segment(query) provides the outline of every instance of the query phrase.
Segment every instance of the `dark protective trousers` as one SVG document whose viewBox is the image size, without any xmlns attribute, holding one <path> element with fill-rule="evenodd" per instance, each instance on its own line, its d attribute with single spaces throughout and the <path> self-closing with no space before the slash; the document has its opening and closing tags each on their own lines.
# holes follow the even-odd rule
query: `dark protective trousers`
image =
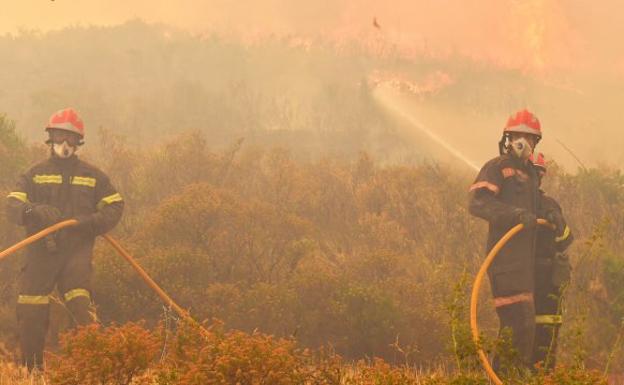
<svg viewBox="0 0 624 385">
<path fill-rule="evenodd" d="M 34 244 L 39 252 L 29 253 L 21 272 L 19 294 L 17 302 L 17 316 L 22 356 L 22 363 L 30 369 L 39 368 L 43 365 L 43 354 L 46 336 L 49 324 L 49 310 L 50 296 L 56 286 L 68 310 L 73 325 L 83 325 L 93 322 L 94 318 L 90 312 L 91 299 L 90 294 L 90 282 L 92 270 L 91 245 L 85 245 L 69 253 L 61 251 L 51 253 L 45 252 L 42 244 Z"/>
<path fill-rule="evenodd" d="M 501 370 L 532 369 L 533 347 L 535 336 L 535 310 L 533 288 L 533 269 L 524 267 L 520 269 L 497 271 L 490 272 L 490 281 L 500 328 L 499 337 L 510 337 L 510 349 L 497 353 L 494 362 L 495 369 Z"/>
<path fill-rule="evenodd" d="M 538 258 L 536 269 L 535 306 L 536 314 L 535 321 L 536 327 L 534 344 L 533 361 L 534 365 L 540 363 L 542 367 L 550 369 L 554 368 L 556 361 L 557 338 L 562 321 L 560 301 L 561 295 L 561 287 L 553 285 L 552 278 L 552 271 L 553 267 L 551 259 L 542 261 Z"/>
<path fill-rule="evenodd" d="M 506 351 L 498 353 L 495 360 L 495 369 L 504 371 L 508 369 L 517 368 L 525 368 L 530 369 L 532 362 L 533 346 L 535 335 L 535 310 L 533 301 L 520 301 L 515 303 L 507 305 L 499 306 L 496 309 L 500 325 L 500 331 L 499 335 L 502 337 L 508 335 L 505 333 L 511 333 L 511 345 L 513 352 Z"/>
</svg>

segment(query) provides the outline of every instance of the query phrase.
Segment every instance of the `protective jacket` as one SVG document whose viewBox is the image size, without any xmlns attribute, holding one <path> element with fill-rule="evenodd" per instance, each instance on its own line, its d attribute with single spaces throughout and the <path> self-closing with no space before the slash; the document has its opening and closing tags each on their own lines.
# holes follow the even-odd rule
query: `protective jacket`
<svg viewBox="0 0 624 385">
<path fill-rule="evenodd" d="M 513 227 L 519 223 L 517 217 L 519 210 L 526 210 L 537 215 L 538 205 L 538 180 L 533 166 L 509 155 L 502 155 L 486 163 L 479 173 L 470 190 L 471 191 L 469 209 L 472 214 L 488 221 L 489 227 L 487 246 L 487 252 Z M 535 242 L 536 232 L 534 228 L 523 231 L 510 240 L 493 262 L 488 271 L 493 288 L 495 298 L 508 296 L 512 294 L 529 293 L 533 291 L 533 278 L 535 251 Z"/>
<path fill-rule="evenodd" d="M 43 225 L 34 221 L 29 221 L 25 214 L 30 206 L 39 203 L 50 205 L 58 208 L 65 219 L 90 216 L 90 225 L 81 232 L 80 237 L 72 238 L 82 242 L 91 242 L 96 235 L 105 233 L 113 228 L 121 218 L 123 207 L 123 199 L 111 184 L 108 177 L 101 170 L 73 156 L 68 159 L 61 159 L 53 157 L 36 165 L 19 178 L 16 188 L 8 196 L 8 210 L 9 218 L 16 224 L 25 226 L 29 235 L 42 229 Z"/>
<path fill-rule="evenodd" d="M 50 248 L 48 239 L 39 240 L 28 248 L 24 264 L 21 271 L 17 304 L 18 323 L 24 364 L 31 368 L 42 365 L 44 344 L 48 324 L 50 296 L 56 287 L 72 316 L 75 324 L 86 324 L 93 319 L 90 309 L 91 295 L 92 252 L 95 237 L 112 229 L 120 219 L 124 205 L 123 199 L 111 184 L 107 176 L 95 167 L 80 160 L 75 155 L 67 159 L 53 157 L 36 165 L 20 177 L 16 187 L 7 197 L 7 209 L 9 218 L 16 224 L 25 226 L 28 236 L 37 232 L 53 223 L 40 223 L 32 212 L 33 208 L 41 204 L 55 207 L 61 212 L 61 219 L 79 218 L 80 227 L 62 230 L 53 237 L 54 248 Z"/>
</svg>

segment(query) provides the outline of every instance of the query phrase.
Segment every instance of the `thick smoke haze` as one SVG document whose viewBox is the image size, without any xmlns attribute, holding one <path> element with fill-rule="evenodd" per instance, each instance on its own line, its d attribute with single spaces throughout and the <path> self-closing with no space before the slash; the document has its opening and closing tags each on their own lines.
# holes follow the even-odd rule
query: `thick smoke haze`
<svg viewBox="0 0 624 385">
<path fill-rule="evenodd" d="M 130 2 L 94 0 L 90 2 L 25 0 L 20 2 L 4 1 L 0 22 L 0 32 L 14 32 L 20 29 L 33 29 L 47 31 L 73 25 L 114 25 L 136 17 L 149 22 L 164 23 L 198 33 L 232 33 L 248 39 L 270 35 L 293 35 L 305 38 L 321 38 L 339 40 L 365 39 L 382 40 L 398 47 L 408 54 L 427 53 L 440 56 L 455 53 L 501 65 L 537 71 L 568 69 L 605 70 L 622 71 L 624 62 L 624 49 L 614 41 L 624 32 L 624 20 L 621 3 L 614 0 L 603 1 L 598 4 L 580 0 L 447 0 L 393 1 L 391 5 L 385 2 L 371 0 L 301 1 L 278 0 L 204 1 L 182 0 L 173 2 L 139 0 Z M 373 19 L 377 19 L 380 29 L 371 28 Z"/>
<path fill-rule="evenodd" d="M 540 115 L 546 134 L 541 149 L 567 167 L 574 168 L 579 164 L 563 145 L 569 148 L 587 165 L 606 163 L 620 167 L 624 164 L 621 101 L 624 96 L 624 48 L 616 41 L 624 32 L 624 6 L 613 0 L 599 2 L 549 0 L 485 0 L 395 1 L 391 3 L 370 0 L 306 1 L 269 0 L 213 1 L 92 1 L 88 2 L 23 0 L 19 2 L 4 0 L 0 17 L 0 32 L 7 34 L 5 38 L 17 38 L 27 31 L 57 31 L 68 27 L 113 26 L 135 19 L 174 27 L 199 40 L 219 36 L 249 48 L 273 40 L 298 50 L 319 46 L 330 47 L 341 60 L 353 54 L 352 47 L 357 46 L 365 77 L 379 83 L 398 84 L 401 91 L 392 97 L 394 103 L 428 127 L 474 162 L 481 163 L 495 154 L 495 145 L 507 115 L 518 108 L 528 107 Z M 308 63 L 298 63 L 299 67 L 281 63 L 286 67 L 288 83 L 293 87 L 292 97 L 316 92 L 315 71 Z M 271 69 L 252 68 L 246 77 L 259 80 L 255 85 L 261 93 L 273 84 Z M 28 112 L 16 107 L 5 112 L 34 128 L 35 121 L 27 118 Z M 64 66 L 62 56 L 50 59 L 50 66 Z M 375 62 L 381 58 L 401 64 L 395 67 Z M 14 100 L 3 103 L 8 107 L 25 104 Z M 429 63 L 427 69 L 410 70 L 425 62 Z M 413 140 L 427 143 L 427 138 L 416 135 Z M 404 130 L 412 129 L 397 116 Z M 281 57 L 276 56 L 273 63 L 279 68 Z M 433 151 L 444 158 L 445 150 Z M 331 65 L 319 70 L 329 73 Z"/>
<path fill-rule="evenodd" d="M 613 384 L 624 384 L 624 44 L 624 0 L 0 0 L 0 192 L 7 210 L 0 209 L 0 251 L 41 227 L 77 215 L 79 228 L 47 236 L 19 254 L 0 253 L 0 385 L 29 374 L 21 384 L 147 383 L 490 384 L 478 362 L 477 346 L 502 359 L 505 384 L 597 385 L 609 374 Z M 499 155 L 499 142 L 510 115 L 526 107 L 540 119 L 543 135 L 537 149 L 548 161 L 541 187 L 564 210 L 565 227 L 552 201 L 539 197 L 529 204 L 520 172 L 505 181 L 504 209 L 469 192 L 482 165 Z M 517 241 L 504 247 L 508 260 L 486 270 L 494 285 L 475 286 L 492 233 L 529 218 L 524 207 L 558 225 L 556 230 L 536 233 L 534 257 Z M 52 156 L 46 125 L 53 113 L 71 106 L 84 121 L 85 137 L 77 155 L 107 175 L 78 163 L 39 162 Z M 509 333 L 499 331 L 500 304 L 522 298 L 522 326 L 533 323 L 531 305 L 536 308 L 536 350 L 550 357 L 533 371 L 512 367 L 526 360 L 510 349 Z M 17 364 L 23 346 L 41 331 L 35 319 L 49 325 L 44 370 L 29 372 Z M 103 241 L 95 242 L 92 267 L 74 270 L 72 250 L 84 266 L 95 234 L 107 230 L 144 270 L 140 273 Z M 59 339 L 79 318 L 70 314 L 86 293 L 94 301 L 99 323 Z M 509 177 L 508 169 L 478 181 L 497 184 L 496 178 Z M 125 202 L 121 221 L 111 230 L 113 216 L 120 211 L 120 198 Z M 480 332 L 471 328 L 476 297 Z M 189 316 L 210 330 L 204 333 L 184 320 Z M 58 277 L 39 275 L 39 261 Z M 155 281 L 170 298 L 153 291 Z M 51 279 L 60 278 L 56 289 L 50 294 Z M 51 308 L 50 322 L 39 310 Z M 86 285 L 65 292 L 72 282 Z M 507 289 L 523 294 L 504 298 Z"/>
</svg>

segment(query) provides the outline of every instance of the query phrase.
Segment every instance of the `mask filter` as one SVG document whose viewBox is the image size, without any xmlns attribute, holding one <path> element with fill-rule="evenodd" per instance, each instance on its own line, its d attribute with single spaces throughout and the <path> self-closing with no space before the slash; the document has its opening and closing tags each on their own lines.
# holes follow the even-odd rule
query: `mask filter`
<svg viewBox="0 0 624 385">
<path fill-rule="evenodd" d="M 67 141 L 63 141 L 65 142 L 59 144 L 54 142 L 53 147 L 54 154 L 58 157 L 62 159 L 65 159 L 71 157 L 74 153 L 76 149 L 74 146 L 69 145 Z"/>
<path fill-rule="evenodd" d="M 530 155 L 532 154 L 533 150 L 528 141 L 524 138 L 518 138 L 510 143 L 511 153 L 516 157 L 520 159 L 525 160 L 529 159 Z"/>
</svg>

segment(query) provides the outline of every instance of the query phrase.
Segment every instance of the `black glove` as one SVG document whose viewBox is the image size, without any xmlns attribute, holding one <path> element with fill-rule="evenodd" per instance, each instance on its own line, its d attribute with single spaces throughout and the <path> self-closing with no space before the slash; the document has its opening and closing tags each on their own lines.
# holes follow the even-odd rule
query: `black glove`
<svg viewBox="0 0 624 385">
<path fill-rule="evenodd" d="M 92 232 L 93 230 L 93 215 L 89 214 L 85 215 L 81 215 L 74 218 L 78 223 L 75 226 L 76 229 L 87 232 Z"/>
<path fill-rule="evenodd" d="M 58 247 L 57 240 L 55 234 L 50 234 L 44 238 L 44 243 L 46 250 L 50 253 L 55 253 L 58 251 Z"/>
<path fill-rule="evenodd" d="M 565 230 L 566 225 L 562 213 L 558 210 L 550 210 L 543 216 L 547 221 L 555 226 L 555 232 L 557 236 L 562 236 Z"/>
<path fill-rule="evenodd" d="M 25 210 L 24 214 L 25 218 L 29 221 L 34 221 L 42 226 L 50 226 L 57 223 L 61 221 L 62 217 L 61 213 L 59 209 L 53 206 L 44 204 L 34 204 Z"/>
<path fill-rule="evenodd" d="M 525 229 L 534 229 L 537 225 L 537 216 L 525 209 L 519 208 L 515 210 L 515 219 L 517 224 L 523 224 Z"/>
</svg>

